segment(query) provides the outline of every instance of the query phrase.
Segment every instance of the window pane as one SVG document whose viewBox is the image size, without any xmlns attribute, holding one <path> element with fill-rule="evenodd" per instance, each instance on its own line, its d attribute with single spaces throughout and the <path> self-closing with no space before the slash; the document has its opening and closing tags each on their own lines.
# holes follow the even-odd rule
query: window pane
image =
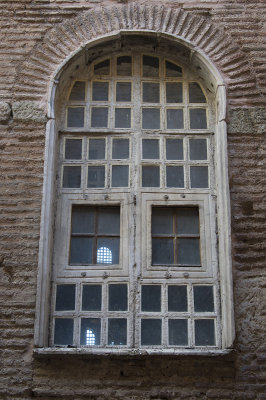
<svg viewBox="0 0 266 400">
<path fill-rule="evenodd" d="M 160 129 L 160 109 L 156 108 L 143 108 L 142 111 L 142 128 L 145 129 Z"/>
<path fill-rule="evenodd" d="M 95 101 L 108 101 L 108 95 L 109 83 L 107 82 L 93 82 L 92 93 L 92 100 Z"/>
<path fill-rule="evenodd" d="M 141 297 L 141 310 L 143 311 L 156 312 L 160 312 L 161 310 L 161 285 L 142 285 L 141 290 L 142 288 Z"/>
<path fill-rule="evenodd" d="M 197 83 L 190 83 L 189 86 L 189 102 L 192 103 L 206 103 L 206 99 L 204 94 L 199 84 Z"/>
<path fill-rule="evenodd" d="M 55 345 L 73 345 L 73 319 L 67 318 L 56 318 L 55 321 L 54 342 Z"/>
<path fill-rule="evenodd" d="M 121 319 L 109 319 L 108 322 L 108 345 L 127 345 L 127 319 L 123 319 L 119 318 Z"/>
<path fill-rule="evenodd" d="M 121 166 L 116 165 L 114 166 L 112 166 L 112 187 L 128 187 L 128 179 L 129 169 L 128 165 L 119 165 Z"/>
<path fill-rule="evenodd" d="M 183 188 L 184 186 L 184 176 L 183 167 L 181 166 L 166 166 L 166 186 L 169 187 Z"/>
<path fill-rule="evenodd" d="M 183 114 L 183 110 L 181 109 L 167 109 L 167 129 L 183 129 L 184 127 Z"/>
<path fill-rule="evenodd" d="M 199 215 L 198 208 L 192 207 L 187 208 L 183 207 L 179 207 L 181 208 L 177 208 L 177 233 L 180 234 L 199 234 Z"/>
<path fill-rule="evenodd" d="M 81 182 L 81 167 L 79 166 L 64 166 L 63 175 L 63 187 L 66 188 L 80 188 Z"/>
<path fill-rule="evenodd" d="M 185 319 L 177 319 L 173 320 L 173 319 L 168 321 L 169 333 L 169 345 L 184 346 L 188 344 L 188 321 Z"/>
<path fill-rule="evenodd" d="M 191 139 L 189 140 L 190 156 L 190 160 L 207 160 L 207 143 L 206 139 Z"/>
<path fill-rule="evenodd" d="M 70 262 L 70 264 L 92 264 L 93 239 L 92 238 L 84 237 L 72 237 L 71 240 Z"/>
<path fill-rule="evenodd" d="M 168 61 L 165 61 L 165 65 L 166 75 L 168 77 L 181 77 L 182 75 L 182 68 L 175 64 Z"/>
<path fill-rule="evenodd" d="M 158 207 L 153 207 L 152 210 L 152 234 L 172 234 L 174 229 L 173 225 L 174 217 L 174 209 L 170 207 L 166 208 Z"/>
<path fill-rule="evenodd" d="M 91 126 L 94 127 L 107 127 L 108 125 L 108 108 L 104 107 L 93 107 L 91 110 Z"/>
<path fill-rule="evenodd" d="M 207 128 L 206 109 L 191 109 L 189 110 L 190 114 L 190 128 L 193 129 L 207 129 Z"/>
<path fill-rule="evenodd" d="M 183 140 L 181 139 L 166 139 L 166 159 L 169 160 L 183 160 Z"/>
<path fill-rule="evenodd" d="M 143 96 L 143 102 L 152 103 L 159 103 L 160 101 L 160 84 L 158 83 L 148 83 L 146 82 L 142 84 Z"/>
<path fill-rule="evenodd" d="M 142 142 L 142 158 L 145 159 L 159 159 L 159 140 L 155 139 L 143 139 Z"/>
<path fill-rule="evenodd" d="M 200 265 L 200 254 L 199 239 L 189 238 L 179 238 L 177 243 L 178 245 L 178 264 L 189 265 Z"/>
<path fill-rule="evenodd" d="M 87 311 L 100 311 L 102 308 L 102 286 L 100 285 L 83 285 L 82 300 L 82 310 Z"/>
<path fill-rule="evenodd" d="M 198 346 L 210 346 L 215 345 L 215 337 L 214 320 L 208 319 L 202 319 L 200 320 L 195 320 L 195 345 Z"/>
<path fill-rule="evenodd" d="M 89 160 L 96 160 L 105 159 L 105 139 L 89 139 Z"/>
<path fill-rule="evenodd" d="M 145 55 L 143 57 L 143 76 L 146 77 L 158 77 L 159 75 L 159 59 L 158 57 L 154 57 Z"/>
<path fill-rule="evenodd" d="M 117 75 L 122 76 L 131 76 L 132 72 L 131 73 L 132 66 L 131 68 L 132 60 L 131 56 L 121 56 L 117 58 Z"/>
<path fill-rule="evenodd" d="M 182 103 L 183 99 L 183 90 L 182 83 L 171 82 L 167 82 L 166 85 L 166 102 L 169 103 Z"/>
<path fill-rule="evenodd" d="M 70 95 L 69 100 L 77 100 L 84 101 L 85 99 L 85 82 L 80 81 L 76 81 L 72 88 Z"/>
<path fill-rule="evenodd" d="M 65 159 L 80 160 L 82 157 L 82 139 L 66 139 L 65 142 Z"/>
<path fill-rule="evenodd" d="M 82 318 L 81 321 L 81 326 L 80 343 L 81 345 L 92 346 L 96 345 L 100 345 L 101 324 L 101 319 L 97 318 Z"/>
<path fill-rule="evenodd" d="M 120 208 L 118 207 L 102 207 L 98 209 L 98 233 L 101 234 L 114 234 L 119 235 L 120 233 Z"/>
<path fill-rule="evenodd" d="M 161 319 L 142 319 L 141 322 L 141 345 L 161 345 L 161 331 L 162 323 Z"/>
<path fill-rule="evenodd" d="M 168 286 L 168 311 L 171 312 L 186 312 L 187 310 L 187 286 L 183 285 L 178 286 L 174 286 L 170 285 L 172 286 Z"/>
<path fill-rule="evenodd" d="M 105 185 L 105 167 L 103 166 L 88 166 L 88 176 L 87 187 L 90 188 L 103 188 Z"/>
<path fill-rule="evenodd" d="M 116 101 L 121 102 L 131 102 L 131 83 L 129 82 L 117 82 L 116 87 Z"/>
<path fill-rule="evenodd" d="M 214 306 L 213 287 L 211 286 L 206 286 L 203 285 L 199 286 L 195 286 L 193 287 L 194 299 L 194 311 L 197 312 L 213 312 L 214 310 Z"/>
<path fill-rule="evenodd" d="M 128 307 L 128 296 L 127 285 L 125 284 L 110 284 L 109 287 L 109 311 L 127 311 Z"/>
<path fill-rule="evenodd" d="M 67 126 L 70 127 L 84 127 L 84 107 L 68 107 L 67 118 Z"/>
<path fill-rule="evenodd" d="M 112 159 L 128 159 L 129 157 L 129 139 L 113 139 L 112 146 Z"/>
<path fill-rule="evenodd" d="M 208 167 L 206 166 L 191 166 L 190 168 L 190 172 L 191 188 L 207 188 L 209 187 L 208 178 Z"/>
<path fill-rule="evenodd" d="M 129 108 L 116 108 L 115 111 L 115 127 L 118 128 L 130 128 L 131 126 L 131 109 Z"/>
<path fill-rule="evenodd" d="M 75 293 L 76 285 L 72 284 L 70 285 L 57 285 L 56 294 L 56 303 L 55 310 L 58 311 L 75 310 Z"/>
<path fill-rule="evenodd" d="M 145 187 L 159 187 L 160 185 L 160 167 L 158 166 L 142 166 L 142 186 Z"/>
<path fill-rule="evenodd" d="M 98 238 L 97 245 L 97 264 L 119 264 L 119 245 L 120 239 L 118 238 L 110 238 L 106 237 L 108 238 Z"/>
<path fill-rule="evenodd" d="M 164 265 L 173 264 L 174 262 L 174 243 L 173 239 L 158 238 L 153 238 L 152 241 L 152 264 L 155 265 Z"/>
<path fill-rule="evenodd" d="M 86 206 L 73 205 L 72 210 L 72 233 L 93 233 L 94 231 L 94 211 L 90 207 Z"/>
<path fill-rule="evenodd" d="M 95 63 L 94 69 L 94 73 L 98 75 L 108 75 L 110 71 L 110 60 L 108 59 L 105 60 L 100 62 L 96 64 Z"/>
</svg>

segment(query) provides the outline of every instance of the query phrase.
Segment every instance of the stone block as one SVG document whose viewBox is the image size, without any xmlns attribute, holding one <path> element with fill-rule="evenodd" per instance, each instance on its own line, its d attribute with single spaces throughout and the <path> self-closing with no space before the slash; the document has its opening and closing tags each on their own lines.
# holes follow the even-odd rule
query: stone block
<svg viewBox="0 0 266 400">
<path fill-rule="evenodd" d="M 11 109 L 9 104 L 5 102 L 0 102 L 0 123 L 7 122 L 9 120 L 11 113 Z"/>
<path fill-rule="evenodd" d="M 249 108 L 241 108 L 231 109 L 229 114 L 228 133 L 261 134 L 266 132 L 266 109 L 259 107 L 251 107 Z"/>
<path fill-rule="evenodd" d="M 44 111 L 39 108 L 37 103 L 32 101 L 22 101 L 18 102 L 14 102 L 12 106 L 13 116 L 14 121 L 36 122 L 37 123 L 45 123 L 47 119 L 45 114 Z"/>
</svg>

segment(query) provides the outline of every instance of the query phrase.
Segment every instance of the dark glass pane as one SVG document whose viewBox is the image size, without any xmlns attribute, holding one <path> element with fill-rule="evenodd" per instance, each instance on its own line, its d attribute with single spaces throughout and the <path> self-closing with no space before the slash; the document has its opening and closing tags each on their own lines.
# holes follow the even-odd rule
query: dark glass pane
<svg viewBox="0 0 266 400">
<path fill-rule="evenodd" d="M 165 61 L 166 76 L 169 77 L 181 77 L 182 75 L 182 68 L 175 64 L 168 61 Z"/>
<path fill-rule="evenodd" d="M 103 166 L 88 166 L 88 176 L 87 187 L 90 188 L 103 188 L 105 185 L 105 167 Z"/>
<path fill-rule="evenodd" d="M 82 310 L 87 311 L 100 311 L 102 308 L 102 286 L 100 285 L 83 285 L 82 300 Z"/>
<path fill-rule="evenodd" d="M 129 139 L 113 139 L 112 146 L 112 159 L 128 159 L 129 157 Z"/>
<path fill-rule="evenodd" d="M 80 81 L 76 81 L 72 88 L 70 95 L 69 100 L 77 100 L 84 101 L 85 99 L 85 82 Z"/>
<path fill-rule="evenodd" d="M 145 187 L 159 187 L 160 185 L 160 167 L 158 166 L 142 166 L 142 186 Z"/>
<path fill-rule="evenodd" d="M 183 285 L 175 286 L 171 285 L 169 286 L 168 287 L 168 311 L 171 312 L 186 312 L 187 310 L 187 286 Z"/>
<path fill-rule="evenodd" d="M 67 126 L 70 127 L 84 127 L 84 107 L 68 107 L 67 120 Z"/>
<path fill-rule="evenodd" d="M 199 84 L 197 83 L 190 83 L 189 86 L 189 102 L 192 103 L 206 103 L 206 99 L 204 94 Z"/>
<path fill-rule="evenodd" d="M 213 287 L 211 286 L 206 286 L 203 285 L 199 286 L 195 286 L 193 287 L 194 299 L 194 311 L 197 312 L 213 312 L 214 310 L 214 306 Z"/>
<path fill-rule="evenodd" d="M 184 127 L 183 114 L 183 110 L 181 109 L 167 109 L 167 129 L 183 129 Z"/>
<path fill-rule="evenodd" d="M 142 142 L 142 158 L 145 159 L 159 159 L 159 140 L 155 139 L 143 139 Z"/>
<path fill-rule="evenodd" d="M 155 265 L 164 265 L 173 264 L 174 262 L 174 243 L 173 239 L 158 238 L 158 239 L 153 238 L 152 241 L 152 264 Z"/>
<path fill-rule="evenodd" d="M 72 210 L 72 233 L 93 233 L 94 231 L 94 209 L 90 207 L 82 205 L 73 205 Z"/>
<path fill-rule="evenodd" d="M 116 87 L 116 101 L 119 102 L 130 102 L 131 100 L 131 83 L 129 82 L 117 82 Z"/>
<path fill-rule="evenodd" d="M 107 127 L 108 125 L 108 108 L 104 107 L 93 107 L 91 110 L 91 126 L 94 127 Z"/>
<path fill-rule="evenodd" d="M 108 345 L 126 345 L 127 343 L 127 319 L 123 319 L 119 318 L 121 319 L 109 319 L 108 322 Z"/>
<path fill-rule="evenodd" d="M 166 139 L 166 159 L 169 160 L 183 160 L 183 140 L 181 139 Z"/>
<path fill-rule="evenodd" d="M 158 235 L 167 234 L 173 234 L 174 209 L 170 207 L 166 208 L 158 207 L 153 207 L 152 210 L 152 234 L 160 234 Z"/>
<path fill-rule="evenodd" d="M 98 211 L 98 233 L 101 234 L 115 234 L 119 235 L 120 233 L 120 208 L 118 207 L 100 207 Z"/>
<path fill-rule="evenodd" d="M 81 326 L 80 343 L 81 345 L 92 346 L 96 345 L 100 345 L 101 324 L 101 319 L 97 318 L 82 318 L 81 321 Z"/>
<path fill-rule="evenodd" d="M 71 240 L 70 262 L 70 264 L 92 264 L 93 239 L 92 238 L 84 237 L 72 237 Z"/>
<path fill-rule="evenodd" d="M 109 83 L 107 82 L 93 82 L 92 93 L 92 100 L 95 101 L 108 101 L 108 95 Z"/>
<path fill-rule="evenodd" d="M 122 76 L 131 76 L 132 72 L 131 73 L 132 66 L 131 68 L 132 61 L 131 56 L 121 56 L 117 58 L 117 75 Z"/>
<path fill-rule="evenodd" d="M 141 309 L 142 311 L 155 312 L 160 312 L 161 310 L 161 285 L 142 285 L 141 300 Z"/>
<path fill-rule="evenodd" d="M 207 160 L 207 143 L 206 139 L 191 139 L 189 140 L 190 156 L 190 160 Z"/>
<path fill-rule="evenodd" d="M 105 139 L 89 139 L 89 159 L 92 160 L 96 160 L 105 159 Z"/>
<path fill-rule="evenodd" d="M 58 311 L 75 310 L 75 293 L 76 285 L 72 284 L 70 285 L 57 285 L 56 296 L 56 303 L 55 310 Z"/>
<path fill-rule="evenodd" d="M 190 114 L 190 128 L 193 129 L 207 129 L 207 128 L 206 109 L 191 109 L 189 110 Z"/>
<path fill-rule="evenodd" d="M 166 85 L 166 102 L 169 103 L 182 103 L 183 99 L 183 90 L 182 83 L 171 82 L 167 82 Z"/>
<path fill-rule="evenodd" d="M 215 335 L 214 320 L 208 319 L 202 319 L 200 320 L 195 320 L 195 345 L 198 346 L 210 346 L 215 345 Z"/>
<path fill-rule="evenodd" d="M 110 70 L 110 60 L 108 59 L 105 60 L 100 62 L 96 64 L 95 63 L 94 69 L 94 73 L 98 75 L 108 75 Z"/>
<path fill-rule="evenodd" d="M 67 318 L 56 318 L 55 321 L 54 342 L 55 345 L 73 345 L 73 319 Z"/>
<path fill-rule="evenodd" d="M 199 243 L 200 245 L 199 239 L 193 238 L 179 238 L 177 244 L 178 242 L 178 264 L 189 265 L 200 265 L 200 248 Z"/>
<path fill-rule="evenodd" d="M 131 126 L 131 109 L 129 108 L 116 108 L 115 111 L 115 128 L 130 128 Z"/>
<path fill-rule="evenodd" d="M 65 144 L 65 159 L 80 160 L 82 157 L 82 139 L 66 139 Z"/>
<path fill-rule="evenodd" d="M 127 285 L 125 284 L 110 284 L 109 287 L 109 311 L 127 311 L 128 307 L 128 294 Z"/>
<path fill-rule="evenodd" d="M 184 186 L 184 177 L 183 166 L 166 166 L 166 186 L 169 187 L 183 188 Z"/>
<path fill-rule="evenodd" d="M 146 82 L 142 84 L 143 96 L 143 102 L 152 103 L 159 103 L 160 101 L 160 84 L 158 83 L 148 83 Z"/>
<path fill-rule="evenodd" d="M 97 264 L 119 264 L 119 249 L 120 239 L 118 238 L 110 238 L 106 237 L 108 238 L 98 238 L 97 245 Z"/>
<path fill-rule="evenodd" d="M 145 129 L 160 129 L 160 109 L 156 108 L 143 108 L 142 111 L 142 128 Z"/>
<path fill-rule="evenodd" d="M 188 344 L 188 323 L 186 319 L 177 319 L 173 320 L 173 319 L 168 321 L 169 333 L 169 345 L 182 346 L 184 346 Z"/>
<path fill-rule="evenodd" d="M 207 188 L 209 187 L 208 178 L 208 167 L 206 166 L 191 166 L 190 168 L 190 172 L 191 188 Z"/>
<path fill-rule="evenodd" d="M 141 322 L 141 345 L 161 345 L 161 331 L 162 323 L 161 319 L 142 319 Z"/>
<path fill-rule="evenodd" d="M 112 187 L 128 187 L 128 181 L 129 169 L 128 165 L 114 165 L 116 166 L 112 166 Z"/>
<path fill-rule="evenodd" d="M 80 188 L 81 182 L 81 167 L 79 166 L 64 166 L 63 175 L 63 187 L 66 188 Z"/>
<path fill-rule="evenodd" d="M 158 77 L 159 75 L 159 59 L 160 58 L 151 56 L 145 55 L 143 57 L 143 76 L 146 77 Z"/>
<path fill-rule="evenodd" d="M 181 208 L 177 208 L 177 233 L 180 234 L 199 234 L 199 215 L 198 208 L 192 207 L 187 208 L 183 207 L 179 207 Z"/>
</svg>

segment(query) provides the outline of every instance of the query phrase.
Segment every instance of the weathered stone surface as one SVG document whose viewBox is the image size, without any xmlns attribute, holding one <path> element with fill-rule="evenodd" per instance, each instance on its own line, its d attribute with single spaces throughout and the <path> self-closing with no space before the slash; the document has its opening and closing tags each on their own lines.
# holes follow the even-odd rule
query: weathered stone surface
<svg viewBox="0 0 266 400">
<path fill-rule="evenodd" d="M 19 102 L 14 102 L 12 105 L 13 117 L 15 122 L 21 121 L 30 122 L 43 123 L 47 121 L 46 116 L 42 110 L 38 108 L 38 104 L 36 102 L 28 101 L 21 101 Z"/>
<path fill-rule="evenodd" d="M 255 134 L 262 133 L 260 134 L 266 133 L 266 108 L 256 107 L 250 108 L 243 108 L 231 109 L 229 115 L 228 132 L 231 133 L 240 133 L 238 132 L 245 133 Z"/>
<path fill-rule="evenodd" d="M 9 104 L 5 102 L 0 102 L 0 123 L 3 122 L 7 122 L 10 117 L 11 113 L 11 109 Z"/>
</svg>

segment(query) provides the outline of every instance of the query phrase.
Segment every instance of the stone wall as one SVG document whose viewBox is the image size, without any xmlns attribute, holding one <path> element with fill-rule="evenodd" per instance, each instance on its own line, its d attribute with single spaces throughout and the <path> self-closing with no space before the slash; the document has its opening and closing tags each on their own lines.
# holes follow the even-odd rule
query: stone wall
<svg viewBox="0 0 266 400">
<path fill-rule="evenodd" d="M 1 45 L 0 84 L 0 113 L 1 201 L 0 232 L 1 241 L 0 258 L 0 333 L 1 339 L 0 398 L 6 399 L 55 398 L 100 400 L 105 399 L 137 400 L 142 399 L 166 400 L 179 399 L 241 399 L 259 400 L 266 399 L 265 282 L 265 151 L 266 117 L 265 107 L 266 66 L 265 15 L 266 7 L 264 1 L 212 1 L 145 1 L 57 0 L 10 0 L 0 2 Z M 87 359 L 77 358 L 33 359 L 33 337 L 41 202 L 42 198 L 43 162 L 49 84 L 56 71 L 66 58 L 84 44 L 103 34 L 114 33 L 120 30 L 152 30 L 182 37 L 208 56 L 222 75 L 227 86 L 228 104 L 228 141 L 229 171 L 232 213 L 232 242 L 236 339 L 234 349 L 229 355 L 212 357 L 186 356 L 179 357 L 159 356 L 137 358 L 102 357 Z"/>
</svg>

